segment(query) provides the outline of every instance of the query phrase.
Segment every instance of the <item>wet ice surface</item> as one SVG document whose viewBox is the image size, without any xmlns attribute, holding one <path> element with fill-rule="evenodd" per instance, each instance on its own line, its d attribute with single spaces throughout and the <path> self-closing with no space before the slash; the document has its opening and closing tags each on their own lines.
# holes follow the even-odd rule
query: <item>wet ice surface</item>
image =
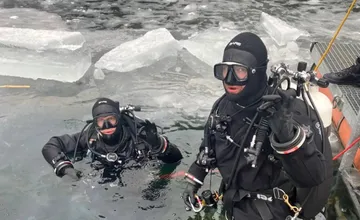
<svg viewBox="0 0 360 220">
<path fill-rule="evenodd" d="M 0 0 L 0 5 L 7 9 L 0 10 L 0 26 L 11 27 L 56 30 L 80 31 L 86 40 L 85 44 L 92 52 L 93 65 L 105 54 L 126 41 L 133 40 L 149 31 L 164 26 L 186 48 L 162 60 L 152 62 L 149 66 L 121 73 L 96 69 L 92 66 L 83 78 L 77 83 L 66 83 L 42 79 L 34 80 L 22 78 L 0 76 L 0 84 L 26 84 L 32 87 L 28 89 L 0 89 L 0 98 L 2 109 L 0 115 L 0 187 L 0 218 L 12 220 L 19 219 L 35 220 L 52 219 L 190 219 L 197 215 L 191 212 L 184 212 L 184 206 L 180 196 L 184 186 L 180 178 L 159 181 L 156 169 L 147 166 L 142 170 L 127 170 L 122 173 L 122 185 L 106 184 L 98 184 L 98 175 L 90 178 L 91 171 L 85 161 L 76 164 L 77 168 L 82 169 L 87 176 L 81 181 L 74 183 L 56 178 L 50 168 L 42 158 L 41 149 L 44 143 L 53 135 L 78 132 L 90 117 L 92 104 L 97 97 L 105 96 L 118 100 L 123 104 L 138 104 L 143 106 L 143 111 L 138 113 L 139 117 L 148 118 L 165 128 L 166 135 L 174 142 L 179 145 L 185 158 L 174 172 L 186 170 L 194 159 L 202 136 L 201 128 L 214 100 L 222 94 L 221 83 L 213 78 L 211 65 L 221 59 L 222 47 L 240 30 L 250 30 L 259 33 L 269 48 L 270 64 L 284 60 L 293 64 L 301 59 L 310 60 L 308 51 L 311 40 L 329 40 L 345 13 L 349 3 L 344 1 L 284 1 L 195 1 L 173 0 L 152 1 L 142 0 L 135 1 L 57 0 Z M 276 47 L 259 22 L 262 11 L 282 19 L 295 27 L 310 33 L 310 37 L 298 39 L 297 44 L 290 42 L 281 48 Z M 349 18 L 338 39 L 344 39 L 348 42 L 359 40 L 357 8 Z M 334 198 L 337 207 L 350 206 L 344 197 L 345 192 Z M 41 13 L 33 10 L 12 7 L 28 7 L 43 10 Z M 213 189 L 218 187 L 218 178 L 215 178 Z M 50 14 L 43 11 L 56 13 Z"/>
</svg>

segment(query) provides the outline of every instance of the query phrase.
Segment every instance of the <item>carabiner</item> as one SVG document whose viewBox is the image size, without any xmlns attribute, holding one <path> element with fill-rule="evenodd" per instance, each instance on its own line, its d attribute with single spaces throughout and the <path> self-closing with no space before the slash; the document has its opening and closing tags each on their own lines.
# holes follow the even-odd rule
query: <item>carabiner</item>
<svg viewBox="0 0 360 220">
<path fill-rule="evenodd" d="M 197 202 L 199 206 L 199 208 L 195 208 L 191 201 L 190 197 L 188 198 L 189 202 L 191 205 L 193 211 L 197 213 L 201 211 L 203 209 L 203 205 L 201 200 L 200 199 L 196 194 L 195 196 L 197 200 Z"/>
<path fill-rule="evenodd" d="M 296 206 L 290 204 L 288 195 L 286 194 L 284 194 L 283 197 L 285 204 L 287 204 L 291 211 L 292 210 L 296 215 L 296 213 L 300 213 L 301 209 L 302 208 L 299 208 Z"/>
</svg>

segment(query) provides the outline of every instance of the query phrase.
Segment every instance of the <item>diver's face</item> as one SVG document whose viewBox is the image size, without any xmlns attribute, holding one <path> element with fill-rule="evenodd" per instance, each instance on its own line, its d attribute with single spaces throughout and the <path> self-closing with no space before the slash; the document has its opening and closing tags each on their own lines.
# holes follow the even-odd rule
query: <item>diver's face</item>
<svg viewBox="0 0 360 220">
<path fill-rule="evenodd" d="M 109 116 L 105 116 L 97 117 L 96 120 L 98 126 L 100 129 L 101 127 L 100 132 L 105 135 L 110 135 L 114 133 L 116 129 L 116 124 L 117 126 L 118 121 L 117 117 L 114 115 L 107 115 Z"/>
<path fill-rule="evenodd" d="M 237 94 L 241 93 L 245 87 L 245 85 L 240 86 L 238 85 L 229 85 L 224 82 L 223 83 L 225 89 L 228 93 L 236 95 Z"/>
<path fill-rule="evenodd" d="M 249 69 L 248 67 L 240 63 L 234 62 L 222 62 L 215 65 L 214 66 L 214 74 L 215 78 L 216 78 L 223 81 L 223 84 L 226 91 L 230 94 L 238 94 L 243 90 L 248 79 L 248 75 Z"/>
</svg>

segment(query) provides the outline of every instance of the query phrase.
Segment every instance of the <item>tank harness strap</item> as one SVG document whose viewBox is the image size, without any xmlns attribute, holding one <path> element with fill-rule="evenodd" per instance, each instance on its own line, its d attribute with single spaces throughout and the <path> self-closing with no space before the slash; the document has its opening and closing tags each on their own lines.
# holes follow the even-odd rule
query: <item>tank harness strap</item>
<svg viewBox="0 0 360 220">
<path fill-rule="evenodd" d="M 255 206 L 257 209 L 260 215 L 263 220 L 269 220 L 273 219 L 273 216 L 268 207 L 265 201 L 264 200 L 256 199 L 254 201 Z"/>
<path fill-rule="evenodd" d="M 206 127 L 204 130 L 204 136 L 205 140 L 210 147 L 210 150 L 214 151 L 214 145 L 213 147 L 214 142 L 213 137 L 214 139 L 213 135 L 210 135 L 211 132 L 209 130 L 209 124 L 208 126 L 210 116 L 219 110 L 219 105 L 222 100 L 223 100 L 226 95 L 227 94 L 224 94 L 214 103 L 210 112 L 210 115 L 207 120 Z M 206 140 L 207 139 L 209 140 Z"/>
<path fill-rule="evenodd" d="M 235 204 L 246 198 L 254 200 L 254 204 L 257 209 L 263 220 L 270 220 L 274 218 L 266 203 L 269 202 L 273 202 L 275 199 L 282 200 L 287 204 L 288 204 L 290 209 L 291 209 L 289 202 L 284 200 L 284 196 L 285 194 L 289 199 L 293 194 L 294 190 L 294 186 L 290 182 L 286 182 L 280 186 L 275 188 L 263 191 L 255 192 L 251 192 L 241 189 L 230 189 L 225 192 L 223 199 L 224 205 L 228 219 L 233 219 L 233 208 Z"/>
</svg>

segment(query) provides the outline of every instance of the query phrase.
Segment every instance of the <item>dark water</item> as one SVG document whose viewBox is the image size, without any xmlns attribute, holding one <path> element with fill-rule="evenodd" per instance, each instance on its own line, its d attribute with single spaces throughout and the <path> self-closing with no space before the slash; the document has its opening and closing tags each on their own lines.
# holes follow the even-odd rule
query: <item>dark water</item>
<svg viewBox="0 0 360 220">
<path fill-rule="evenodd" d="M 221 208 L 197 214 L 185 211 L 180 195 L 184 187 L 183 177 L 159 178 L 164 173 L 185 171 L 194 160 L 202 135 L 202 126 L 213 102 L 222 93 L 221 84 L 203 73 L 211 68 L 184 51 L 178 56 L 126 74 L 108 73 L 104 80 L 95 80 L 91 75 L 87 75 L 77 83 L 62 83 L 53 81 L 6 77 L 0 77 L 1 84 L 31 84 L 31 89 L 0 89 L 0 100 L 2 108 L 0 114 L 0 187 L 0 219 L 12 220 L 109 219 L 222 219 L 220 214 Z M 202 32 L 213 27 L 222 27 L 238 31 L 251 30 L 261 34 L 265 34 L 258 24 L 261 11 L 279 17 L 293 25 L 309 32 L 312 36 L 304 42 L 330 39 L 351 1 L 284 1 L 236 1 L 128 0 L 124 1 L 64 0 L 0 0 L 0 7 L 4 8 L 0 14 L 0 26 L 30 27 L 37 29 L 56 29 L 80 31 L 85 37 L 93 53 L 93 63 L 107 51 L 123 42 L 140 36 L 148 30 L 164 26 L 178 39 L 184 39 L 196 32 Z M 138 113 L 140 117 L 149 118 L 165 128 L 166 135 L 181 148 L 185 158 L 178 167 L 164 167 L 160 170 L 148 165 L 142 169 L 125 170 L 122 174 L 122 178 L 113 183 L 99 184 L 99 174 L 90 170 L 86 161 L 76 163 L 77 168 L 83 170 L 86 176 L 82 181 L 75 183 L 56 178 L 51 170 L 42 158 L 41 149 L 44 143 L 53 135 L 77 132 L 82 128 L 85 120 L 90 118 L 90 108 L 95 99 L 101 96 L 108 96 L 124 103 L 141 104 L 144 111 Z M 328 219 L 357 219 L 347 192 L 336 172 L 336 179 L 332 196 L 329 200 Z M 352 42 L 359 38 L 358 5 L 337 39 Z M 215 174 L 212 180 L 212 188 L 217 189 L 219 182 L 219 175 Z M 203 189 L 210 187 L 208 177 Z M 18 15 L 19 19 L 8 19 L 13 15 Z M 22 8 L 32 8 L 40 11 L 30 11 Z M 195 64 L 190 65 L 189 60 L 193 60 Z M 200 67 L 206 71 L 198 72 Z M 181 72 L 176 71 L 181 66 Z"/>
<path fill-rule="evenodd" d="M 313 38 L 320 39 L 323 37 L 330 38 L 336 29 L 351 3 L 350 1 L 327 0 L 278 0 L 274 1 L 260 0 L 254 0 L 244 1 L 238 0 L 226 1 L 198 0 L 194 1 L 182 0 L 106 0 L 102 1 L 90 0 L 2 0 L 0 3 L 4 8 L 34 8 L 39 10 L 58 14 L 66 23 L 68 28 L 72 30 L 148 30 L 163 27 L 186 36 L 197 31 L 202 31 L 212 27 L 222 26 L 228 22 L 232 22 L 233 27 L 239 30 L 251 30 L 258 25 L 257 23 L 261 11 L 280 18 L 299 28 L 303 28 L 310 32 Z M 354 28 L 360 23 L 357 14 L 360 10 L 358 4 L 352 12 L 354 15 L 350 16 L 339 37 L 346 39 L 353 39 L 348 33 L 354 33 Z M 330 15 L 333 19 L 327 19 Z"/>
</svg>

